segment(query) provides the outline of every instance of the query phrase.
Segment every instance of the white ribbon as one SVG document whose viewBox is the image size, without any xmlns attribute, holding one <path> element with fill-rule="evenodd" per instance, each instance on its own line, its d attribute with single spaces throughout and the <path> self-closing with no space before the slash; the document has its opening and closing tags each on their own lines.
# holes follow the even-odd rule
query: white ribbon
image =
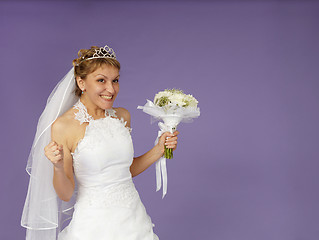
<svg viewBox="0 0 319 240">
<path fill-rule="evenodd" d="M 166 159 L 163 155 L 156 163 L 156 184 L 157 186 L 156 191 L 158 191 L 161 189 L 162 183 L 162 179 L 163 181 L 163 193 L 162 198 L 164 198 L 167 192 L 167 176 Z M 160 131 L 158 131 L 158 136 L 155 142 L 155 146 L 158 143 L 159 139 L 164 132 L 171 132 L 172 134 L 172 127 L 168 126 L 161 122 L 159 122 L 158 125 L 160 129 Z"/>
</svg>

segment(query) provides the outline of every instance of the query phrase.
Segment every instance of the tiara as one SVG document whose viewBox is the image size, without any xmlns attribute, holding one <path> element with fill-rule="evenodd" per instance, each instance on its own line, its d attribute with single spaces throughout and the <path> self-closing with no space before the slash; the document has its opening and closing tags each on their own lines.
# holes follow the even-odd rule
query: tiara
<svg viewBox="0 0 319 240">
<path fill-rule="evenodd" d="M 101 47 L 97 49 L 95 49 L 95 52 L 92 57 L 86 58 L 85 59 L 83 55 L 81 59 L 81 61 L 78 65 L 82 63 L 84 61 L 99 58 L 109 58 L 117 60 L 116 59 L 116 55 L 113 49 L 106 45 L 103 47 Z"/>
</svg>

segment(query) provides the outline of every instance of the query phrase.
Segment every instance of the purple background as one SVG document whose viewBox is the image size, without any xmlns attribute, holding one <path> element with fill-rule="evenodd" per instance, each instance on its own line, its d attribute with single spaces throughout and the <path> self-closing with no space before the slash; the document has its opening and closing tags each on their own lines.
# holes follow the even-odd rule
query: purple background
<svg viewBox="0 0 319 240">
<path fill-rule="evenodd" d="M 171 1 L 122 1 L 118 2 L 88 1 L 50 2 L 44 1 L 8 2 L 0 2 L 0 47 L 1 89 L 0 100 L 2 112 L 1 119 L 0 232 L 0 240 L 24 239 L 25 230 L 19 226 L 29 178 L 24 169 L 35 132 L 37 120 L 45 105 L 47 97 L 55 85 L 71 67 L 71 62 L 80 48 L 108 44 L 115 49 L 122 66 L 120 85 L 121 89 L 115 106 L 125 106 L 132 114 L 133 139 L 136 157 L 152 147 L 158 128 L 156 124 L 150 125 L 150 117 L 135 107 L 143 104 L 161 90 L 175 87 L 192 94 L 199 100 L 202 115 L 192 123 L 180 125 L 179 145 L 174 158 L 168 162 L 168 196 L 162 201 L 160 192 L 155 192 L 155 167 L 151 166 L 146 172 L 135 178 L 135 182 L 148 212 L 156 226 L 154 230 L 162 240 L 195 240 L 319 240 L 319 143 L 319 93 L 318 67 L 319 47 L 319 3 L 314 1 Z"/>
</svg>

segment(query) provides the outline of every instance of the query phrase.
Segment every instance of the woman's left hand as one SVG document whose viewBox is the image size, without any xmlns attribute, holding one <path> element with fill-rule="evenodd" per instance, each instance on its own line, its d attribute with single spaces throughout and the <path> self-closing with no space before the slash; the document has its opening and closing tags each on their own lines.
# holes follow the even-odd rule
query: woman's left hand
<svg viewBox="0 0 319 240">
<path fill-rule="evenodd" d="M 164 145 L 165 146 L 174 150 L 177 148 L 177 141 L 178 137 L 176 136 L 180 133 L 177 131 L 176 130 L 173 134 L 169 132 L 167 132 L 163 133 L 159 139 L 158 144 L 158 145 L 164 153 L 165 149 Z"/>
</svg>

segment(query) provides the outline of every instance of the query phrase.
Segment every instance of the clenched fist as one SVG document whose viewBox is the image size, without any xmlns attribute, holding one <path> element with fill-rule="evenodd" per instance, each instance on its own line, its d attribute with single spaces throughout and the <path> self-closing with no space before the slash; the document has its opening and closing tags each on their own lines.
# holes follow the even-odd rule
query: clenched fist
<svg viewBox="0 0 319 240">
<path fill-rule="evenodd" d="M 45 154 L 45 156 L 52 162 L 56 169 L 63 169 L 64 165 L 63 156 L 63 145 L 58 145 L 56 142 L 52 141 L 44 148 Z"/>
</svg>

